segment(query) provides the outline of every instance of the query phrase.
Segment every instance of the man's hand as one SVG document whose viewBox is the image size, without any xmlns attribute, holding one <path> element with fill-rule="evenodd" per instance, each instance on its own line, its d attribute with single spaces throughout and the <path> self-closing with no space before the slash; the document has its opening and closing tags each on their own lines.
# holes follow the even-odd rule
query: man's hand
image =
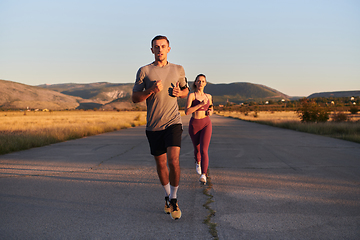
<svg viewBox="0 0 360 240">
<path fill-rule="evenodd" d="M 175 87 L 174 87 L 172 91 L 172 95 L 175 97 L 180 97 L 181 95 L 181 90 L 179 86 L 179 82 L 177 82 Z"/>
<path fill-rule="evenodd" d="M 157 93 L 163 90 L 163 86 L 161 80 L 159 80 L 155 82 L 151 88 L 151 92 L 156 93 Z"/>
<path fill-rule="evenodd" d="M 162 91 L 163 87 L 161 80 L 158 80 L 148 89 L 144 91 L 134 92 L 133 92 L 132 96 L 132 100 L 135 104 L 136 103 L 144 101 L 153 94 L 155 94 L 158 92 Z"/>
</svg>

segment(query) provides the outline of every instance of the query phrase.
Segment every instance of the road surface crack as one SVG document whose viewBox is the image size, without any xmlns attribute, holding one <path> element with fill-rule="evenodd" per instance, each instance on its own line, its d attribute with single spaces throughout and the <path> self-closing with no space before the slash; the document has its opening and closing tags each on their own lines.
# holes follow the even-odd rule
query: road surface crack
<svg viewBox="0 0 360 240">
<path fill-rule="evenodd" d="M 207 184 L 205 188 L 203 190 L 203 194 L 207 196 L 207 200 L 205 204 L 202 206 L 208 210 L 208 214 L 204 220 L 203 223 L 207 224 L 208 225 L 210 234 L 212 235 L 215 240 L 219 240 L 217 230 L 216 228 L 217 224 L 213 222 L 211 222 L 212 217 L 214 217 L 216 212 L 216 211 L 211 208 L 210 205 L 210 204 L 214 202 L 213 197 L 213 196 L 210 192 L 210 191 L 212 188 L 212 184 L 210 175 L 208 170 Z"/>
</svg>

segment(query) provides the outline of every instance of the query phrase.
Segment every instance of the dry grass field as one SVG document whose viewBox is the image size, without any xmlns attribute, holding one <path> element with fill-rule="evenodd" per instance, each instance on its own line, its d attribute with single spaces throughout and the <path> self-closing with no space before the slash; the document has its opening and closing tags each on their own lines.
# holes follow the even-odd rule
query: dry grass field
<svg viewBox="0 0 360 240">
<path fill-rule="evenodd" d="M 246 116 L 245 114 L 240 112 L 235 112 L 223 111 L 217 114 L 222 116 L 238 118 L 243 120 L 252 121 L 270 121 L 276 123 L 287 122 L 292 121 L 296 122 L 300 122 L 301 120 L 299 116 L 296 111 L 275 111 L 273 112 L 269 111 L 249 112 Z M 360 121 L 360 114 L 355 114 L 353 115 L 349 113 L 345 113 L 347 116 L 350 122 L 355 122 Z M 330 114 L 330 118 L 329 121 L 332 121 L 332 118 Z"/>
<path fill-rule="evenodd" d="M 221 112 L 217 112 L 216 114 L 227 117 L 237 118 L 238 119 L 255 122 L 288 129 L 332 137 L 360 143 L 360 117 L 359 113 L 354 115 L 347 113 L 348 118 L 349 120 L 345 122 L 333 122 L 331 116 L 328 122 L 322 123 L 302 123 L 298 115 L 295 111 L 286 111 L 272 112 L 268 111 L 260 112 L 250 112 L 246 115 L 243 113 L 237 112 L 233 112 L 223 111 Z"/>
<path fill-rule="evenodd" d="M 25 111 L 27 112 L 12 111 L 14 112 L 7 111 L 5 112 L 0 112 L 0 154 L 2 154 L 46 145 L 54 143 L 103 133 L 146 124 L 146 112 L 142 111 L 138 112 L 112 111 L 63 111 L 43 112 Z"/>
<path fill-rule="evenodd" d="M 246 116 L 244 113 L 238 112 L 231 112 L 223 111 L 225 112 L 216 113 L 219 115 L 236 118 L 249 121 L 255 121 L 253 120 L 260 121 L 268 121 L 279 122 L 292 121 L 296 121 L 300 122 L 300 119 L 298 115 L 295 111 L 279 111 L 275 112 L 265 111 L 260 111 L 256 113 L 254 112 L 249 112 Z"/>
</svg>

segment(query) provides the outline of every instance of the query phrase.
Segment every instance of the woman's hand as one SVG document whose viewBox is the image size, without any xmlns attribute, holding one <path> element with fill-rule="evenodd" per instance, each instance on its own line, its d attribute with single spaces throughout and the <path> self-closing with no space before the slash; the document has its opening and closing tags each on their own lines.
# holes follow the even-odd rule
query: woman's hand
<svg viewBox="0 0 360 240">
<path fill-rule="evenodd" d="M 211 104 L 206 112 L 206 114 L 207 116 L 211 116 L 213 113 L 213 107 Z"/>
<path fill-rule="evenodd" d="M 205 106 L 208 102 L 208 99 L 206 98 L 205 97 L 201 103 L 200 102 L 201 106 Z"/>
</svg>

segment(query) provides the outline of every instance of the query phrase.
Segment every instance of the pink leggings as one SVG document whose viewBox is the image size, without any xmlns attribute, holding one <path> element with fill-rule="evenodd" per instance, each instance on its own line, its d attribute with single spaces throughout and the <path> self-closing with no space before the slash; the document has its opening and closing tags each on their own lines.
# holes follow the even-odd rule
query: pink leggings
<svg viewBox="0 0 360 240">
<path fill-rule="evenodd" d="M 207 174 L 207 171 L 209 163 L 208 150 L 212 133 L 212 124 L 210 118 L 211 117 L 206 117 L 202 119 L 197 119 L 191 118 L 189 124 L 189 133 L 193 143 L 194 149 L 194 153 L 196 162 L 201 162 L 202 175 L 203 174 Z"/>
</svg>

